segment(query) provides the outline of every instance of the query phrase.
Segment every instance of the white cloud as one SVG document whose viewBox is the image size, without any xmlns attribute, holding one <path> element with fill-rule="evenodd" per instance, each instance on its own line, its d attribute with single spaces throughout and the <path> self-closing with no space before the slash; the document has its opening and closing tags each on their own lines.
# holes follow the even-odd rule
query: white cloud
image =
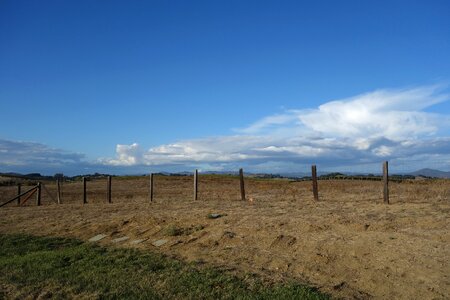
<svg viewBox="0 0 450 300">
<path fill-rule="evenodd" d="M 245 128 L 236 130 L 236 135 L 179 141 L 175 143 L 157 146 L 145 151 L 141 149 L 137 143 L 130 145 L 117 145 L 117 158 L 101 160 L 108 165 L 147 165 L 151 166 L 176 164 L 183 165 L 202 165 L 212 168 L 224 168 L 238 164 L 252 166 L 266 165 L 270 163 L 284 165 L 290 161 L 291 165 L 321 161 L 329 165 L 377 162 L 381 159 L 401 159 L 408 156 L 428 154 L 434 159 L 448 161 L 450 150 L 450 139 L 448 135 L 450 124 L 450 115 L 425 112 L 426 108 L 449 99 L 449 95 L 444 93 L 441 86 L 426 86 L 414 88 L 397 90 L 379 90 L 349 98 L 328 102 L 315 109 L 301 110 L 291 110 L 263 118 Z M 437 136 L 439 131 L 447 132 L 446 136 Z"/>
<path fill-rule="evenodd" d="M 142 156 L 143 152 L 139 145 L 135 143 L 131 145 L 124 145 L 118 144 L 116 147 L 117 159 L 114 159 L 106 160 L 107 163 L 111 165 L 128 166 L 129 166 L 135 165 L 143 163 L 143 161 Z"/>
</svg>

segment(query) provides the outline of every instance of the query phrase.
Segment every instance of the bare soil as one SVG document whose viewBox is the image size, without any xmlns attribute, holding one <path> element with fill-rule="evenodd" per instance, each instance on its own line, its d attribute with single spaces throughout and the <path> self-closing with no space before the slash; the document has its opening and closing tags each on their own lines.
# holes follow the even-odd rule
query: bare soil
<svg viewBox="0 0 450 300">
<path fill-rule="evenodd" d="M 36 208 L 33 197 L 23 206 L 18 207 L 14 202 L 0 209 L 0 233 L 25 233 L 44 235 L 74 237 L 86 240 L 98 234 L 106 234 L 99 244 L 123 247 L 135 247 L 157 251 L 188 261 L 203 262 L 241 274 L 256 273 L 270 281 L 295 280 L 313 285 L 337 298 L 356 299 L 446 299 L 450 298 L 450 180 L 407 181 L 390 184 L 391 205 L 382 204 L 382 182 L 333 180 L 319 181 L 320 202 L 313 201 L 310 182 L 246 179 L 247 201 L 240 201 L 238 178 L 223 176 L 201 176 L 199 184 L 199 201 L 193 201 L 193 177 L 156 176 L 154 202 L 150 203 L 148 197 L 148 177 L 113 178 L 113 204 L 106 203 L 106 180 L 88 181 L 88 204 L 82 205 L 82 182 L 63 183 L 62 205 L 55 204 L 49 194 L 55 198 L 55 183 L 47 183 L 43 193 L 42 206 Z M 0 187 L 0 204 L 17 194 L 17 187 Z M 162 239 L 169 241 L 160 247 L 152 246 L 153 242 Z M 129 240 L 117 243 L 112 240 L 128 235 Z M 138 239 L 146 240 L 138 245 L 131 242 Z M 221 214 L 215 219 L 208 217 L 212 213 Z"/>
</svg>

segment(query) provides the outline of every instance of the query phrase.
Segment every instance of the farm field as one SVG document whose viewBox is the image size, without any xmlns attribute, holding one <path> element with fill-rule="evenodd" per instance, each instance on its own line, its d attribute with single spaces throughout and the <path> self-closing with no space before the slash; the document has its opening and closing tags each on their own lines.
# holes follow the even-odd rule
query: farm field
<svg viewBox="0 0 450 300">
<path fill-rule="evenodd" d="M 112 191 L 112 203 L 106 203 L 106 179 L 88 181 L 87 204 L 82 204 L 82 182 L 63 183 L 62 205 L 55 204 L 48 194 L 56 195 L 56 188 L 54 182 L 44 183 L 46 191 L 42 192 L 42 206 L 36 208 L 33 197 L 21 208 L 14 203 L 0 208 L 0 234 L 26 233 L 34 235 L 77 238 L 86 241 L 100 233 L 107 236 L 96 243 L 104 246 L 134 248 L 160 252 L 182 260 L 217 267 L 238 274 L 256 273 L 270 282 L 281 282 L 293 280 L 310 285 L 337 298 L 358 299 L 446 299 L 450 293 L 450 180 L 404 181 L 390 184 L 391 205 L 383 205 L 381 181 L 319 180 L 320 201 L 314 202 L 309 181 L 245 179 L 248 202 L 240 200 L 238 178 L 230 176 L 200 175 L 198 200 L 193 202 L 193 179 L 187 176 L 155 176 L 154 201 L 150 204 L 148 194 L 149 186 L 148 177 L 131 177 L 113 178 Z M 0 187 L 0 199 L 2 203 L 17 194 L 17 188 L 13 187 Z"/>
</svg>

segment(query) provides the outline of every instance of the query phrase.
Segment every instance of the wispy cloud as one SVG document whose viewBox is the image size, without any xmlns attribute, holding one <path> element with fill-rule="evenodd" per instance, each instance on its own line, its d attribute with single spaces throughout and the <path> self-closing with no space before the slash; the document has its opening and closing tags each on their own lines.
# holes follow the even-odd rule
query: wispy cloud
<svg viewBox="0 0 450 300">
<path fill-rule="evenodd" d="M 353 97 L 329 102 L 312 109 L 304 110 L 294 109 L 263 118 L 242 129 L 236 129 L 236 135 L 179 141 L 175 143 L 162 145 L 145 150 L 136 143 L 131 145 L 116 145 L 117 158 L 99 160 L 104 165 L 122 166 L 144 165 L 151 166 L 165 165 L 206 166 L 217 169 L 222 168 L 226 169 L 237 165 L 246 165 L 256 170 L 269 165 L 287 168 L 312 162 L 321 162 L 325 165 L 334 166 L 378 162 L 382 159 L 401 159 L 428 156 L 428 160 L 450 162 L 450 138 L 448 134 L 450 126 L 450 115 L 431 113 L 425 111 L 428 107 L 449 100 L 449 95 L 443 86 L 436 85 L 405 89 L 389 90 L 378 90 Z M 448 133 L 441 136 L 437 135 L 440 130 Z M 449 170 L 450 164 L 442 167 Z"/>
<path fill-rule="evenodd" d="M 449 95 L 436 93 L 440 89 L 439 85 L 432 87 L 425 87 L 406 90 L 381 90 L 361 95 L 348 99 L 333 101 L 322 105 L 317 109 L 305 112 L 299 111 L 298 116 L 303 125 L 315 132 L 340 137 L 359 138 L 363 137 L 376 138 L 382 137 L 395 140 L 401 140 L 407 137 L 417 137 L 425 135 L 431 135 L 437 132 L 437 128 L 444 122 L 448 122 L 449 116 L 428 113 L 421 110 L 448 99 Z"/>
<path fill-rule="evenodd" d="M 259 120 L 247 127 L 242 129 L 235 129 L 235 131 L 244 134 L 252 134 L 266 132 L 276 130 L 281 127 L 285 127 L 288 125 L 295 126 L 300 125 L 297 111 L 291 110 L 284 113 L 265 117 Z"/>
</svg>

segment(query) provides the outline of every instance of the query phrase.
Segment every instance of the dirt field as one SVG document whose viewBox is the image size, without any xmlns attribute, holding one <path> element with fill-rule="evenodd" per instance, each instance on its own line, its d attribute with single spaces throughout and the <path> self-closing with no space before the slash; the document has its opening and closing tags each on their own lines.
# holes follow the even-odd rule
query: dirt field
<svg viewBox="0 0 450 300">
<path fill-rule="evenodd" d="M 193 177 L 175 177 L 157 176 L 155 180 L 154 203 L 148 201 L 148 178 L 113 179 L 113 204 L 106 204 L 106 180 L 88 181 L 88 204 L 82 205 L 81 182 L 63 183 L 63 204 L 57 206 L 43 190 L 43 206 L 35 207 L 33 197 L 23 208 L 13 204 L 0 208 L 0 233 L 23 232 L 41 235 L 68 236 L 86 240 L 98 234 L 106 234 L 99 244 L 157 250 L 184 260 L 202 262 L 219 266 L 237 273 L 257 273 L 272 281 L 293 279 L 310 284 L 336 297 L 355 299 L 449 299 L 450 292 L 450 180 L 407 181 L 390 185 L 391 205 L 383 205 L 381 181 L 319 181 L 320 202 L 313 202 L 310 182 L 294 182 L 283 180 L 246 180 L 247 197 L 253 201 L 240 201 L 238 178 L 219 176 L 201 176 L 199 184 L 199 201 L 192 201 Z M 3 202 L 17 193 L 16 187 L 0 187 L 0 201 Z M 151 244 L 161 238 L 168 241 L 157 248 Z M 55 183 L 45 185 L 51 194 L 55 194 Z M 130 240 L 114 243 L 113 239 L 128 236 Z M 218 219 L 207 218 L 210 213 L 221 214 Z M 136 239 L 146 240 L 139 244 L 131 244 Z"/>
</svg>

